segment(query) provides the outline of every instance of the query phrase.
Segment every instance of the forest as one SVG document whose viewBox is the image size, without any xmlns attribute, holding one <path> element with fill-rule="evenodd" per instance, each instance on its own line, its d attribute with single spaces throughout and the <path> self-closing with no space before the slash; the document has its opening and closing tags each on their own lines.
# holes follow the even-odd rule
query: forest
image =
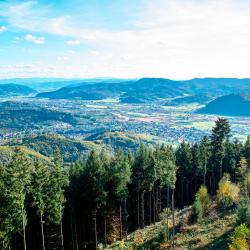
<svg viewBox="0 0 250 250">
<path fill-rule="evenodd" d="M 114 153 L 104 149 L 100 150 L 92 150 L 87 157 L 82 157 L 70 166 L 63 163 L 63 158 L 59 150 L 55 149 L 50 163 L 37 159 L 28 157 L 17 147 L 10 160 L 0 163 L 0 249 L 74 249 L 102 249 L 118 240 L 126 240 L 129 234 L 137 229 L 158 222 L 163 211 L 166 221 L 166 237 L 171 245 L 161 249 L 175 249 L 175 235 L 178 230 L 175 220 L 175 211 L 193 204 L 190 220 L 195 221 L 202 217 L 211 197 L 217 197 L 222 208 L 240 203 L 242 216 L 241 227 L 245 227 L 249 235 L 250 219 L 249 185 L 250 181 L 249 167 L 250 163 L 250 137 L 244 142 L 231 138 L 229 121 L 220 117 L 216 122 L 210 136 L 205 136 L 198 144 L 193 144 L 183 141 L 175 148 L 167 144 L 153 146 L 141 144 L 135 153 L 119 149 Z M 236 202 L 233 195 L 241 198 Z M 229 249 L 246 249 L 232 247 Z M 172 227 L 168 227 L 170 220 Z"/>
</svg>

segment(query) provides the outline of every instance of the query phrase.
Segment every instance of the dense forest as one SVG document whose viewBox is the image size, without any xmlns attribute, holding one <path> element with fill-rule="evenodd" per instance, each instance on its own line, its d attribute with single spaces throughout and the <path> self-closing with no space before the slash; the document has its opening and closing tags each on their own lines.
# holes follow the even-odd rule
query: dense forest
<svg viewBox="0 0 250 250">
<path fill-rule="evenodd" d="M 126 239 L 130 233 L 160 220 L 160 214 L 165 210 L 167 239 L 171 242 L 170 246 L 162 249 L 175 249 L 175 234 L 178 229 L 175 223 L 175 210 L 193 204 L 193 212 L 190 220 L 198 220 L 203 213 L 208 203 L 208 196 L 217 196 L 222 207 L 233 205 L 228 197 L 222 196 L 233 188 L 236 193 L 241 192 L 241 212 L 248 216 L 248 223 L 244 218 L 241 227 L 250 227 L 249 193 L 250 137 L 243 143 L 230 137 L 230 123 L 225 119 L 219 118 L 216 123 L 209 137 L 205 137 L 198 143 L 192 145 L 183 141 L 176 149 L 169 145 L 161 145 L 153 146 L 141 144 L 135 153 L 118 149 L 115 153 L 105 150 L 92 150 L 87 157 L 82 157 L 72 165 L 64 165 L 60 151 L 55 149 L 50 163 L 37 159 L 31 159 L 17 148 L 10 159 L 0 163 L 0 245 L 2 249 L 102 249 L 107 245 L 121 239 Z M 168 229 L 168 220 L 172 222 L 172 227 Z"/>
</svg>

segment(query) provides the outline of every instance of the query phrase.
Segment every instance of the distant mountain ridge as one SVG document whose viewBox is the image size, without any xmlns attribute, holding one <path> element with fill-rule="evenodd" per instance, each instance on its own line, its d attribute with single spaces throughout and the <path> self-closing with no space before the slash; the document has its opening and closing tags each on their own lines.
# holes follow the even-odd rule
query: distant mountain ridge
<svg viewBox="0 0 250 250">
<path fill-rule="evenodd" d="M 213 114 L 229 116 L 250 116 L 250 95 L 230 94 L 231 95 L 226 95 L 218 98 L 209 103 L 204 107 L 198 110 L 197 113 L 206 114 Z"/>
<path fill-rule="evenodd" d="M 37 95 L 38 98 L 63 99 L 71 99 L 94 100 L 117 97 L 115 98 L 120 98 L 121 103 L 142 103 L 167 98 L 173 98 L 190 95 L 208 94 L 212 98 L 217 96 L 243 92 L 250 92 L 250 79 L 224 78 L 196 78 L 189 80 L 184 80 L 180 81 L 161 78 L 143 78 L 138 80 L 118 81 L 90 82 L 92 83 L 87 82 L 79 83 L 74 86 L 67 86 L 52 92 L 44 92 Z"/>
<path fill-rule="evenodd" d="M 0 84 L 0 97 L 25 96 L 33 94 L 37 93 L 36 92 L 35 90 L 29 87 L 23 85 L 15 84 Z"/>
</svg>

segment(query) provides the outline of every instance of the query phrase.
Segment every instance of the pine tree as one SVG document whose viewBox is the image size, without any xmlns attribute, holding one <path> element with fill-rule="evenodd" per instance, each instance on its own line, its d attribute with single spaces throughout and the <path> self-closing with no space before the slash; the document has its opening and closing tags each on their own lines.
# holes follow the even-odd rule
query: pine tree
<svg viewBox="0 0 250 250">
<path fill-rule="evenodd" d="M 4 205 L 0 207 L 0 217 L 2 221 L 0 224 L 0 234 L 3 247 L 9 246 L 12 235 L 18 232 L 23 232 L 23 245 L 25 250 L 26 250 L 26 229 L 27 221 L 26 208 L 27 196 L 30 189 L 30 184 L 32 168 L 31 162 L 24 155 L 20 148 L 16 148 L 13 156 L 9 164 L 2 171 L 2 181 L 1 188 L 0 199 Z"/>
<path fill-rule="evenodd" d="M 129 163 L 129 159 L 125 157 L 124 157 L 123 153 L 121 149 L 119 149 L 115 160 L 111 166 L 111 171 L 113 171 L 109 174 L 111 175 L 114 183 L 115 188 L 115 192 L 116 198 L 119 202 L 119 210 L 120 230 L 120 238 L 122 239 L 123 230 L 122 213 L 122 203 L 126 202 L 126 200 L 128 197 L 128 184 L 130 183 L 131 173 L 131 167 Z"/>
<path fill-rule="evenodd" d="M 32 174 L 31 194 L 32 198 L 32 205 L 35 207 L 38 214 L 40 218 L 41 231 L 42 241 L 43 250 L 45 250 L 44 225 L 43 217 L 47 207 L 46 201 L 48 201 L 49 189 L 52 188 L 48 185 L 49 183 L 49 171 L 48 166 L 47 166 L 42 162 L 38 160 L 35 163 L 34 168 L 35 168 Z"/>
<path fill-rule="evenodd" d="M 86 192 L 87 192 L 85 198 L 91 208 L 92 215 L 94 222 L 95 242 L 95 246 L 97 250 L 98 241 L 97 224 L 97 213 L 100 208 L 106 204 L 107 191 L 106 191 L 105 187 L 106 183 L 105 176 L 106 176 L 104 167 L 99 157 L 96 152 L 92 150 L 89 155 L 87 160 L 84 174 L 85 176 L 85 184 Z"/>
<path fill-rule="evenodd" d="M 211 163 L 214 169 L 219 169 L 219 173 L 217 179 L 217 181 L 221 179 L 223 174 L 223 172 L 222 165 L 225 154 L 224 142 L 226 141 L 229 136 L 230 132 L 230 126 L 228 120 L 223 118 L 219 118 L 216 122 L 215 126 L 212 130 L 211 141 Z"/>
<path fill-rule="evenodd" d="M 207 136 L 204 136 L 199 146 L 199 169 L 201 170 L 203 178 L 203 185 L 206 185 L 206 179 L 208 168 L 208 160 L 210 156 L 209 140 Z"/>
<path fill-rule="evenodd" d="M 62 224 L 62 218 L 65 200 L 65 198 L 64 194 L 65 190 L 68 185 L 68 175 L 64 169 L 63 166 L 63 162 L 60 154 L 58 150 L 56 150 L 54 154 L 53 160 L 53 164 L 50 166 L 48 178 L 48 184 L 50 187 L 47 193 L 47 197 L 45 201 L 46 205 L 47 205 L 45 213 L 45 216 L 49 224 L 60 225 L 61 243 L 62 249 L 64 249 L 63 231 Z"/>
</svg>

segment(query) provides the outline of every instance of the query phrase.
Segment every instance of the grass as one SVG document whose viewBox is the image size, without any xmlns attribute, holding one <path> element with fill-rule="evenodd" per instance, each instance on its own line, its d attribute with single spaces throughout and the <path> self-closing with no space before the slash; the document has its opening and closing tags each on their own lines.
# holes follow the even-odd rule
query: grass
<svg viewBox="0 0 250 250">
<path fill-rule="evenodd" d="M 228 240 L 235 224 L 236 216 L 233 211 L 222 212 L 218 212 L 214 209 L 207 218 L 196 224 L 192 225 L 188 224 L 188 219 L 191 208 L 187 208 L 176 213 L 177 229 L 177 233 L 175 238 L 176 250 L 183 250 L 187 249 L 198 250 L 224 250 L 228 249 Z M 163 240 L 163 230 L 166 225 L 164 221 L 148 226 L 141 230 L 138 230 L 129 235 L 127 241 L 118 241 L 106 248 L 106 250 L 121 250 L 119 249 L 130 250 L 136 249 L 141 250 L 154 250 L 169 249 L 169 242 Z"/>
</svg>

